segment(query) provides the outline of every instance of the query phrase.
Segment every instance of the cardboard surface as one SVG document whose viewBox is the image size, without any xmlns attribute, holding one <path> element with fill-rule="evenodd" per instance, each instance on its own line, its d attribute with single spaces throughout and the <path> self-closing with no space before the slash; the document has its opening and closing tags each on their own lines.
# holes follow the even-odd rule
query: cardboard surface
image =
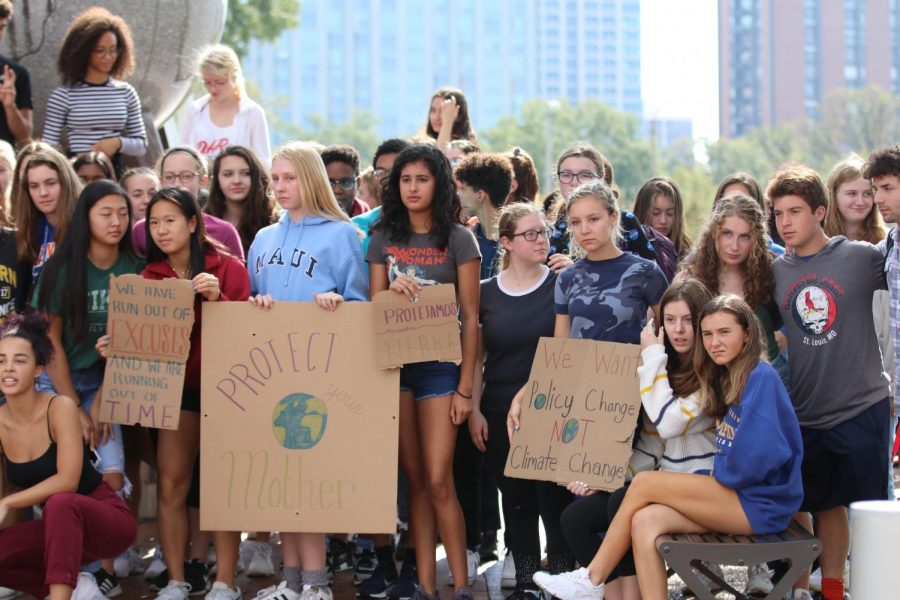
<svg viewBox="0 0 900 600">
<path fill-rule="evenodd" d="M 332 314 L 311 303 L 277 302 L 272 310 L 264 311 L 244 302 L 222 302 L 204 306 L 201 417 L 201 527 L 205 530 L 314 532 L 395 532 L 398 438 L 399 371 L 378 369 L 371 349 L 376 341 L 372 323 L 374 308 L 371 303 L 344 303 Z"/>
<path fill-rule="evenodd" d="M 190 335 L 194 320 L 194 294 L 190 281 L 172 278 L 159 281 L 145 279 L 138 275 L 110 276 L 110 297 L 107 326 L 110 343 L 102 390 L 100 421 L 130 425 L 138 424 L 153 428 L 177 429 L 179 420 L 186 361 L 190 350 Z"/>
<path fill-rule="evenodd" d="M 462 359 L 457 298 L 454 284 L 443 284 L 434 286 L 423 286 L 416 303 L 411 302 L 405 295 L 388 290 L 380 292 L 373 297 L 372 303 L 374 307 L 375 355 L 379 368 L 391 368 L 407 364 L 431 361 L 450 361 L 459 363 Z"/>
<path fill-rule="evenodd" d="M 526 389 L 520 417 L 520 430 L 514 435 L 505 469 L 506 476 L 566 483 L 583 480 L 590 488 L 611 491 L 617 489 L 623 484 L 641 404 L 637 371 L 640 359 L 639 345 L 555 338 L 540 338 Z"/>
</svg>

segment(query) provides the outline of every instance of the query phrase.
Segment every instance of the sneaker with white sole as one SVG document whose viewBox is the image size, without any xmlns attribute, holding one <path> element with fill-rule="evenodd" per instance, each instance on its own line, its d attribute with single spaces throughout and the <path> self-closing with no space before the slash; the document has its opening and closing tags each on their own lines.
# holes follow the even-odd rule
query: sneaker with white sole
<svg viewBox="0 0 900 600">
<path fill-rule="evenodd" d="M 765 563 L 761 564 L 749 566 L 747 570 L 748 581 L 744 593 L 751 596 L 767 596 L 772 590 L 774 586 L 771 580 L 773 573 Z"/>
<path fill-rule="evenodd" d="M 467 549 L 466 551 L 467 567 L 467 585 L 471 587 L 474 583 L 478 573 L 478 567 L 480 563 L 480 554 L 475 551 Z M 454 588 L 455 580 L 452 571 L 448 575 L 448 580 L 447 585 Z"/>
<path fill-rule="evenodd" d="M 300 594 L 289 588 L 286 581 L 282 581 L 280 584 L 263 589 L 257 592 L 256 600 L 300 600 L 301 594 Z"/>
<path fill-rule="evenodd" d="M 114 598 L 121 595 L 123 592 L 122 588 L 118 581 L 117 577 L 113 574 L 107 572 L 101 568 L 93 574 L 98 587 L 103 595 L 107 598 Z"/>
<path fill-rule="evenodd" d="M 501 588 L 506 589 L 510 589 L 515 588 L 517 584 L 515 562 L 511 551 L 507 550 L 503 562 L 501 576 Z"/>
<path fill-rule="evenodd" d="M 23 592 L 4 587 L 0 587 L 0 600 L 12 600 L 23 594 Z"/>
<path fill-rule="evenodd" d="M 602 600 L 604 596 L 604 584 L 595 585 L 591 582 L 588 569 L 582 568 L 576 570 L 555 575 L 542 571 L 535 573 L 533 580 L 536 585 L 551 595 L 563 600 Z"/>
<path fill-rule="evenodd" d="M 101 592 L 93 575 L 89 573 L 80 572 L 78 576 L 77 583 L 72 593 L 71 600 L 105 600 L 105 596 Z"/>
<path fill-rule="evenodd" d="M 248 553 L 248 559 L 246 562 L 246 573 L 248 577 L 255 578 L 267 578 L 275 576 L 275 570 L 272 558 L 272 548 L 268 543 L 264 542 L 255 541 L 249 542 Z"/>
<path fill-rule="evenodd" d="M 331 588 L 326 586 L 320 586 L 304 585 L 303 590 L 299 597 L 302 600 L 333 600 L 333 593 Z"/>
<path fill-rule="evenodd" d="M 130 547 L 114 559 L 114 574 L 119 578 L 126 578 L 133 574 L 143 573 L 145 570 L 142 563 L 139 551 L 134 547 Z"/>
<path fill-rule="evenodd" d="M 173 580 L 170 580 L 166 586 L 159 591 L 156 597 L 157 600 L 187 600 L 190 592 L 190 585 L 186 582 L 181 582 Z"/>
<path fill-rule="evenodd" d="M 205 596 L 205 600 L 241 600 L 242 596 L 242 593 L 239 587 L 232 588 L 223 582 L 216 581 L 212 586 L 210 590 Z"/>
<path fill-rule="evenodd" d="M 365 548 L 354 554 L 354 574 L 353 581 L 355 585 L 359 585 L 372 576 L 378 566 L 378 562 L 374 550 L 369 548 Z"/>
<path fill-rule="evenodd" d="M 163 558 L 163 554 L 160 546 L 158 544 L 152 552 L 150 556 L 151 560 L 150 564 L 146 568 L 144 572 L 144 576 L 146 580 L 152 580 L 157 578 L 167 568 Z"/>
<path fill-rule="evenodd" d="M 794 600 L 813 600 L 813 597 L 809 590 L 803 589 L 794 589 L 792 595 L 788 597 Z"/>
<path fill-rule="evenodd" d="M 387 598 L 389 588 L 393 585 L 394 581 L 388 581 L 385 572 L 383 565 L 377 564 L 372 574 L 358 585 L 356 592 L 356 597 L 361 598 L 380 599 Z"/>
</svg>

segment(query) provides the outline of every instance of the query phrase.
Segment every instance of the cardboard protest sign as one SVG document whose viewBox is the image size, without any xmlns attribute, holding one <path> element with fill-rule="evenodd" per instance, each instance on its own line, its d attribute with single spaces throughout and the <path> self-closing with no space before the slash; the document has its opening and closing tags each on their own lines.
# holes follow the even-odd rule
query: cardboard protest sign
<svg viewBox="0 0 900 600">
<path fill-rule="evenodd" d="M 520 429 L 513 438 L 505 469 L 506 476 L 566 483 L 582 480 L 592 488 L 611 491 L 621 487 L 632 450 L 632 443 L 641 405 L 637 372 L 641 351 L 638 345 L 555 338 L 541 338 L 534 359 L 521 410 Z"/>
<path fill-rule="evenodd" d="M 327 312 L 313 303 L 279 302 L 267 312 L 246 303 L 222 302 L 205 305 L 202 335 L 201 460 L 201 526 L 203 530 L 317 532 L 352 531 L 395 532 L 398 442 L 399 371 L 378 369 L 371 349 L 376 341 L 372 323 L 374 308 L 370 303 L 343 302 L 335 312 Z"/>
<path fill-rule="evenodd" d="M 417 302 L 411 302 L 405 295 L 386 290 L 375 295 L 371 301 L 374 307 L 375 353 L 378 368 L 392 368 L 406 364 L 433 361 L 462 361 L 457 297 L 453 283 L 422 287 Z"/>
<path fill-rule="evenodd" d="M 190 335 L 194 320 L 194 294 L 190 281 L 172 278 L 156 281 L 132 275 L 110 276 L 110 296 L 107 325 L 110 343 L 102 390 L 100 421 L 130 425 L 138 424 L 153 428 L 178 429 L 186 360 L 190 349 Z"/>
</svg>

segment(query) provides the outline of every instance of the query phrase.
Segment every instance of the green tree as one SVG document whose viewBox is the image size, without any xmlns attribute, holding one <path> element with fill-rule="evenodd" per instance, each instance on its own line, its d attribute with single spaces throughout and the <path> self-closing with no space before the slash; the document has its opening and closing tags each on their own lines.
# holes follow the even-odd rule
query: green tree
<svg viewBox="0 0 900 600">
<path fill-rule="evenodd" d="M 241 58 L 246 54 L 250 40 L 255 39 L 266 41 L 275 41 L 282 32 L 295 27 L 299 24 L 300 0 L 228 0 L 228 11 L 222 43 L 231 46 Z"/>
</svg>

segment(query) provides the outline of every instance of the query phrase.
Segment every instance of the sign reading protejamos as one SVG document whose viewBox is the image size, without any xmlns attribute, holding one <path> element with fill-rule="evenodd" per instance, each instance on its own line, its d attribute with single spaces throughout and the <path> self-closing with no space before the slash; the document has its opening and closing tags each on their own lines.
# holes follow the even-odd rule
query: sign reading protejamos
<svg viewBox="0 0 900 600">
<path fill-rule="evenodd" d="M 590 488 L 611 491 L 621 487 L 632 450 L 632 443 L 641 405 L 637 372 L 641 349 L 638 345 L 555 338 L 541 338 L 534 359 L 521 410 L 519 431 L 514 434 L 505 469 L 506 476 L 566 483 L 583 480 Z"/>
<path fill-rule="evenodd" d="M 185 365 L 190 349 L 190 335 L 194 320 L 194 294 L 190 281 L 172 278 L 156 281 L 133 275 L 110 276 L 110 297 L 107 326 L 110 343 L 102 389 L 100 421 L 165 429 L 178 429 Z"/>
<path fill-rule="evenodd" d="M 379 368 L 392 368 L 406 364 L 433 361 L 447 361 L 458 362 L 462 359 L 457 297 L 453 283 L 422 287 L 416 302 L 401 294 L 388 290 L 380 292 L 372 298 L 374 308 L 375 356 Z"/>
<path fill-rule="evenodd" d="M 332 313 L 310 302 L 278 302 L 267 312 L 243 302 L 217 302 L 204 306 L 202 337 L 201 442 L 201 526 L 204 530 L 318 532 L 349 531 L 394 532 L 396 528 L 396 496 L 398 445 L 399 371 L 378 369 L 371 350 L 376 338 L 371 324 L 375 310 L 371 303 L 344 302 Z"/>
</svg>

